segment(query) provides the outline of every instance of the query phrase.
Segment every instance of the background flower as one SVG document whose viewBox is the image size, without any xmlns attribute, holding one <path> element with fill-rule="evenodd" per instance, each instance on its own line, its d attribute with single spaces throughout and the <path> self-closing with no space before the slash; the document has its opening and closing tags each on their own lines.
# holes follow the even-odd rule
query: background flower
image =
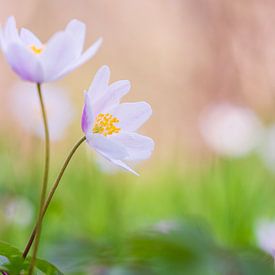
<svg viewBox="0 0 275 275">
<path fill-rule="evenodd" d="M 10 95 L 10 109 L 13 116 L 23 129 L 41 138 L 44 138 L 44 132 L 39 101 L 36 88 L 33 84 L 27 83 L 19 83 L 12 88 Z M 47 111 L 48 121 L 50 134 L 50 138 L 53 142 L 63 138 L 67 128 L 71 123 L 75 113 L 73 105 L 66 91 L 58 86 L 48 85 L 43 85 L 43 94 Z"/>
<path fill-rule="evenodd" d="M 6 204 L 4 208 L 5 217 L 8 222 L 16 224 L 22 227 L 25 227 L 30 225 L 33 220 L 34 216 L 34 208 L 31 202 L 27 199 L 23 197 L 16 197 L 6 201 Z"/>
<path fill-rule="evenodd" d="M 267 220 L 263 220 L 259 222 L 256 228 L 256 236 L 257 242 L 259 247 L 266 252 L 274 257 L 275 257 L 275 222 L 273 221 Z"/>
<path fill-rule="evenodd" d="M 208 106 L 200 116 L 199 125 L 202 136 L 207 145 L 216 153 L 227 156 L 234 156 L 236 157 L 245 155 L 258 146 L 262 135 L 262 129 L 261 122 L 253 111 L 247 108 L 238 106 L 228 103 L 222 103 L 220 104 Z"/>
<path fill-rule="evenodd" d="M 3 52 L 8 62 L 16 73 L 24 80 L 40 83 L 53 81 L 62 77 L 84 63 L 92 57 L 94 56 L 101 44 L 101 39 L 99 39 L 87 50 L 83 53 L 82 53 L 84 45 L 86 28 L 84 23 L 77 20 L 73 20 L 69 22 L 64 31 L 58 32 L 52 36 L 46 44 L 44 44 L 30 31 L 24 28 L 23 28 L 18 32 L 14 17 L 9 17 L 3 29 L 0 29 L 0 44 Z"/>
</svg>

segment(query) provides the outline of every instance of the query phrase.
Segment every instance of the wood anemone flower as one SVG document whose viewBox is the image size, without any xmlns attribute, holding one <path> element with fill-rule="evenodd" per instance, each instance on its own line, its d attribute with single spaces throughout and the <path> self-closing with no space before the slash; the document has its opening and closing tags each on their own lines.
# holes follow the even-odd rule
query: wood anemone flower
<svg viewBox="0 0 275 275">
<path fill-rule="evenodd" d="M 151 138 L 141 135 L 136 132 L 152 114 L 151 106 L 147 102 L 124 103 L 120 103 L 120 99 L 130 91 L 130 82 L 127 80 L 116 81 L 109 86 L 110 70 L 107 66 L 103 66 L 98 71 L 95 76 L 91 85 L 85 95 L 85 101 L 82 119 L 82 129 L 85 134 L 88 145 L 106 159 L 112 163 L 133 173 L 138 175 L 133 169 L 128 166 L 127 162 L 135 162 L 149 158 L 154 148 L 154 143 Z"/>
<path fill-rule="evenodd" d="M 85 24 L 75 19 L 69 22 L 64 31 L 57 32 L 51 37 L 47 43 L 43 44 L 41 42 L 32 32 L 24 28 L 18 31 L 14 17 L 9 17 L 4 27 L 0 27 L 0 46 L 8 62 L 12 68 L 23 80 L 38 83 L 50 82 L 61 78 L 93 57 L 101 45 L 102 39 L 100 38 L 90 47 L 83 53 L 83 48 L 85 40 L 85 35 L 86 29 Z"/>
</svg>

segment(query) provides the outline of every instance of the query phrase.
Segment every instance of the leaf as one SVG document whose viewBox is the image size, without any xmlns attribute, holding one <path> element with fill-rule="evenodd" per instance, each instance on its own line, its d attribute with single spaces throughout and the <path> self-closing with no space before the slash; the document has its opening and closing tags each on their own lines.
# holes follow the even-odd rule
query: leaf
<svg viewBox="0 0 275 275">
<path fill-rule="evenodd" d="M 27 257 L 27 259 L 23 259 L 22 257 L 22 253 L 16 248 L 4 242 L 0 242 L 0 256 L 1 262 L 0 271 L 8 271 L 10 275 L 14 274 L 15 275 L 20 274 L 25 271 L 26 273 L 28 270 L 28 268 L 31 261 L 31 257 Z M 49 275 L 62 275 L 63 273 L 58 270 L 54 265 L 45 260 L 39 259 L 38 260 L 37 258 L 35 267 L 39 270 L 44 274 Z"/>
<path fill-rule="evenodd" d="M 54 265 L 45 260 L 39 259 L 37 259 L 36 262 L 36 267 L 41 271 L 45 273 L 43 274 L 52 275 L 62 275 L 63 273 L 58 270 Z"/>
<path fill-rule="evenodd" d="M 4 242 L 0 241 L 0 255 L 9 258 L 9 257 L 21 255 L 20 251 L 16 248 L 15 248 L 8 244 Z"/>
</svg>

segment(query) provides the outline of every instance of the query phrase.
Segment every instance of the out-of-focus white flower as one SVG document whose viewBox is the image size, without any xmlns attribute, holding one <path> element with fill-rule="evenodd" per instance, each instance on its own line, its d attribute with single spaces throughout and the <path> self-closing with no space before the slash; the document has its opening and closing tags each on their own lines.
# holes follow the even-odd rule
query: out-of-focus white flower
<svg viewBox="0 0 275 275">
<path fill-rule="evenodd" d="M 259 153 L 261 157 L 266 165 L 270 170 L 275 172 L 275 125 L 273 124 L 263 132 L 263 136 L 262 141 L 259 147 Z"/>
<path fill-rule="evenodd" d="M 217 153 L 222 155 L 234 157 L 242 156 L 248 153 L 252 150 L 255 149 L 258 144 L 262 134 L 262 127 L 260 121 L 254 112 L 247 108 L 235 106 L 229 103 L 223 103 L 218 105 L 214 105 L 207 108 L 202 114 L 199 121 L 200 130 L 205 141 L 208 146 Z"/>
<path fill-rule="evenodd" d="M 263 250 L 274 257 L 275 257 L 275 221 L 266 220 L 262 220 L 257 224 L 256 231 L 256 237 L 258 246 Z"/>
<path fill-rule="evenodd" d="M 34 216 L 34 210 L 33 206 L 29 200 L 19 197 L 21 198 L 15 198 L 9 201 L 8 202 L 5 207 L 5 217 L 8 222 L 18 224 L 16 225 L 24 226 L 24 227 L 29 225 L 32 221 Z"/>
<path fill-rule="evenodd" d="M 176 229 L 180 226 L 179 225 L 176 221 L 170 220 L 163 220 L 157 223 L 153 226 L 153 229 L 160 233 L 165 234 L 167 234 Z"/>
<path fill-rule="evenodd" d="M 41 138 L 44 138 L 44 132 L 39 100 L 35 85 L 27 83 L 19 83 L 12 89 L 10 98 L 11 106 L 10 110 L 12 111 L 15 118 L 25 130 L 32 133 Z M 72 121 L 74 114 L 74 108 L 66 92 L 61 88 L 48 84 L 44 84 L 42 88 L 43 90 L 43 95 L 46 107 L 49 127 L 50 137 L 52 141 L 60 140 L 64 135 L 65 131 Z"/>
</svg>

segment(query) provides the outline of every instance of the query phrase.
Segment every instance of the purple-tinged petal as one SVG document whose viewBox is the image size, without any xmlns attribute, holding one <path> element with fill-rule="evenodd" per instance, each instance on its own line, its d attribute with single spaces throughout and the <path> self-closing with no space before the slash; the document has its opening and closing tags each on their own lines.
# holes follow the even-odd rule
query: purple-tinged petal
<svg viewBox="0 0 275 275">
<path fill-rule="evenodd" d="M 33 54 L 24 46 L 20 44 L 10 44 L 7 48 L 6 53 L 6 57 L 13 70 L 24 80 L 30 81 L 38 83 L 42 83 L 44 79 L 43 78 L 43 70 L 39 61 L 34 54 Z"/>
<path fill-rule="evenodd" d="M 30 31 L 28 29 L 22 28 L 20 31 L 20 37 L 24 44 L 29 47 L 33 45 L 35 45 L 37 47 L 42 47 L 42 44 L 40 40 Z"/>
<path fill-rule="evenodd" d="M 65 30 L 65 31 L 70 33 L 74 38 L 74 39 L 77 43 L 77 55 L 80 56 L 83 50 L 85 40 L 86 28 L 85 24 L 79 20 L 73 19 L 68 24 Z"/>
<path fill-rule="evenodd" d="M 131 87 L 130 81 L 126 80 L 121 80 L 113 83 L 112 83 L 104 94 L 104 96 L 100 98 L 95 102 L 94 103 L 94 113 L 97 114 L 100 112 L 102 113 L 107 112 L 114 107 L 119 104 L 120 100 L 124 95 L 128 93 Z"/>
<path fill-rule="evenodd" d="M 77 46 L 75 42 L 70 34 L 65 32 L 59 32 L 54 35 L 49 41 L 45 49 L 41 55 L 41 59 L 45 73 L 45 81 L 52 81 L 58 79 L 61 71 L 75 61 L 77 57 Z"/>
<path fill-rule="evenodd" d="M 139 160 L 143 160 L 148 159 L 151 155 L 154 148 L 154 142 L 151 138 L 135 133 L 126 132 L 122 132 L 117 135 L 114 135 L 110 137 L 113 140 L 118 142 L 122 144 L 126 147 L 129 157 L 127 157 L 127 160 L 132 160 L 134 161 Z"/>
<path fill-rule="evenodd" d="M 152 111 L 151 107 L 148 103 L 144 102 L 136 102 L 134 103 L 123 103 L 114 108 L 111 112 L 113 116 L 117 117 L 119 120 L 118 127 L 119 127 L 124 131 L 135 131 L 146 122 L 151 115 Z"/>
<path fill-rule="evenodd" d="M 92 107 L 92 103 L 89 93 L 88 95 L 86 91 L 84 95 L 85 99 L 84 107 L 83 111 L 82 116 L 82 129 L 85 134 L 89 132 L 87 131 L 92 131 L 92 127 L 94 119 L 93 114 Z"/>
<path fill-rule="evenodd" d="M 57 79 L 62 77 L 69 73 L 86 62 L 94 56 L 100 47 L 102 43 L 102 39 L 100 37 L 96 42 L 81 55 L 78 59 L 63 70 L 56 78 Z"/>
<path fill-rule="evenodd" d="M 94 148 L 96 151 L 104 156 L 109 159 L 115 159 L 117 160 L 126 158 L 128 155 L 127 151 L 125 147 L 119 143 L 108 138 L 100 134 L 95 134 L 91 133 L 86 134 L 87 142 L 90 146 Z"/>
</svg>

